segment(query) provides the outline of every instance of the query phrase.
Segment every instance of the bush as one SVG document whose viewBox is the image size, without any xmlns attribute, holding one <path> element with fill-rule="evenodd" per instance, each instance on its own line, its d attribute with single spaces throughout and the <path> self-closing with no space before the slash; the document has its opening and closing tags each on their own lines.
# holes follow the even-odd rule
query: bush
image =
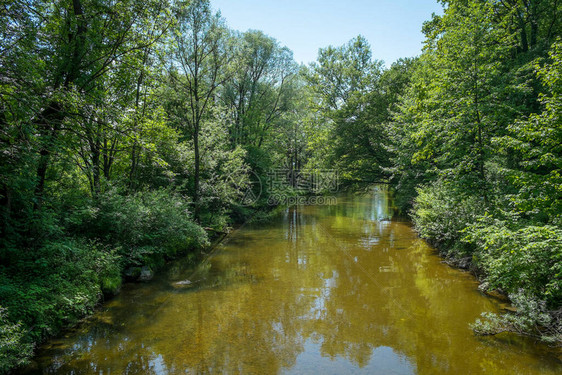
<svg viewBox="0 0 562 375">
<path fill-rule="evenodd" d="M 480 215 L 485 212 L 483 200 L 479 197 L 470 196 L 459 191 L 451 185 L 439 180 L 431 185 L 417 189 L 418 195 L 415 200 L 411 215 L 416 228 L 421 237 L 427 239 L 442 250 L 446 249 L 452 251 L 453 255 L 467 255 L 468 249 L 461 246 L 460 241 L 463 229 L 475 222 Z"/>
<path fill-rule="evenodd" d="M 496 314 L 488 312 L 482 314 L 482 319 L 478 319 L 471 326 L 475 333 L 479 335 L 495 335 L 504 332 L 511 332 L 536 337 L 548 343 L 562 342 L 562 322 L 547 311 L 545 302 L 536 299 L 536 297 L 528 295 L 522 289 L 516 293 L 509 296 L 516 310 L 517 311 L 504 314 Z"/>
<path fill-rule="evenodd" d="M 562 302 L 562 229 L 552 226 L 537 226 L 531 225 L 513 228 L 516 224 L 485 217 L 476 223 L 467 228 L 466 235 L 463 241 L 476 246 L 478 255 L 474 258 L 480 266 L 484 269 L 489 287 L 493 289 L 499 289 L 509 294 L 514 294 L 521 290 L 534 299 L 546 301 L 548 307 L 557 308 Z"/>
<path fill-rule="evenodd" d="M 190 203 L 187 199 L 165 189 L 154 191 L 145 191 L 126 196 L 113 191 L 108 192 L 100 197 L 97 204 L 85 210 L 79 211 L 70 219 L 74 226 L 75 231 L 84 233 L 89 237 L 107 243 L 117 245 L 122 259 L 122 267 L 147 265 L 153 268 L 158 268 L 167 259 L 172 259 L 188 251 L 208 244 L 207 234 L 201 227 L 193 222 L 189 208 Z"/>
<path fill-rule="evenodd" d="M 35 341 L 55 333 L 63 326 L 73 323 L 93 310 L 101 297 L 104 283 L 120 277 L 119 268 L 114 266 L 120 262 L 115 252 L 96 244 L 75 240 L 62 240 L 58 242 L 50 242 L 32 254 L 22 257 L 22 261 L 15 267 L 8 268 L 0 267 L 0 298 L 10 312 L 10 316 L 28 327 L 34 327 L 29 333 Z"/>
<path fill-rule="evenodd" d="M 25 330 L 20 322 L 12 323 L 7 319 L 7 309 L 0 306 L 0 374 L 4 374 L 9 372 L 13 368 L 24 365 L 28 363 L 28 358 L 32 355 L 33 349 L 33 345 L 30 343 L 25 341 Z"/>
<path fill-rule="evenodd" d="M 115 251 L 95 243 L 73 239 L 50 240 L 42 247 L 22 251 L 18 262 L 9 266 L 0 266 L 0 298 L 3 302 L 4 308 L 0 308 L 0 354 L 2 358 L 0 367 L 4 370 L 14 366 L 22 365 L 32 353 L 33 343 L 39 342 L 46 337 L 57 333 L 63 327 L 74 323 L 92 311 L 101 298 L 103 291 L 113 291 L 121 285 L 119 258 Z"/>
</svg>

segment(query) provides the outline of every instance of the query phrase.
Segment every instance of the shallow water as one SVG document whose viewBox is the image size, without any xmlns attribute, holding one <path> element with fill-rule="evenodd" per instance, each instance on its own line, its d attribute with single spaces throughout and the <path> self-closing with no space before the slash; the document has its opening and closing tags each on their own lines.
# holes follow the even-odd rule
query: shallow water
<svg viewBox="0 0 562 375">
<path fill-rule="evenodd" d="M 108 303 L 88 321 L 61 338 L 48 342 L 40 351 L 35 364 L 28 372 L 51 374 L 198 374 L 210 373 L 241 374 L 556 374 L 562 373 L 562 363 L 556 353 L 533 341 L 510 335 L 483 338 L 475 337 L 467 326 L 485 311 L 500 311 L 501 302 L 482 295 L 472 275 L 446 266 L 430 247 L 417 237 L 407 222 L 391 220 L 391 200 L 385 190 L 375 190 L 372 194 L 340 196 L 336 206 L 295 206 L 269 224 L 245 225 L 217 247 L 204 263 L 194 268 L 178 262 L 150 284 L 127 286 L 119 296 Z"/>
</svg>

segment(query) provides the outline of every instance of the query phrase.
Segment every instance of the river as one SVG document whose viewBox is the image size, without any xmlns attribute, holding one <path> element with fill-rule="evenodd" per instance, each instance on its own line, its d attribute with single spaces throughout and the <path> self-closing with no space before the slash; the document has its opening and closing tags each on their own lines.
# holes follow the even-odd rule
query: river
<svg viewBox="0 0 562 375">
<path fill-rule="evenodd" d="M 562 374 L 562 363 L 556 353 L 532 340 L 506 334 L 495 337 L 475 337 L 468 326 L 484 311 L 500 311 L 504 306 L 501 301 L 485 296 L 477 290 L 478 284 L 470 274 L 447 266 L 425 242 L 419 239 L 408 222 L 392 219 L 392 200 L 384 188 L 377 188 L 368 194 L 351 194 L 340 196 L 336 205 L 291 207 L 268 224 L 245 224 L 215 248 L 205 261 L 197 266 L 176 262 L 149 284 L 128 284 L 119 296 L 105 304 L 93 317 L 61 337 L 48 342 L 40 349 L 34 365 L 25 373 L 63 374 L 361 374 Z"/>
</svg>

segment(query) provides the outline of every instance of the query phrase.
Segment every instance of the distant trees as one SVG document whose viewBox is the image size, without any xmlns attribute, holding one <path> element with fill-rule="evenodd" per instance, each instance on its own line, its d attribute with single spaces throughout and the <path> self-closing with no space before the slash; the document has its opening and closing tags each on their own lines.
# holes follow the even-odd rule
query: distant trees
<svg viewBox="0 0 562 375">
<path fill-rule="evenodd" d="M 382 62 L 372 59 L 372 52 L 365 38 L 359 36 L 342 47 L 328 47 L 319 51 L 318 61 L 306 71 L 305 76 L 310 92 L 310 100 L 309 109 L 312 123 L 319 122 L 325 133 L 318 141 L 330 143 L 329 151 L 315 157 L 314 152 L 309 164 L 325 168 L 336 166 L 344 180 L 348 182 L 371 182 L 383 180 L 388 176 L 384 169 L 389 167 L 389 154 L 386 146 L 388 142 L 386 125 L 390 120 L 391 110 L 397 101 L 403 86 L 398 66 L 406 66 L 410 64 L 407 60 L 400 61 L 390 70 L 384 72 Z M 314 143 L 319 134 L 311 134 Z M 315 149 L 322 150 L 321 145 L 316 145 Z M 325 159 L 322 163 L 318 158 Z"/>
<path fill-rule="evenodd" d="M 232 144 L 250 145 L 259 149 L 276 128 L 283 126 L 283 115 L 295 107 L 295 84 L 297 69 L 292 57 L 292 53 L 287 47 L 280 47 L 276 41 L 259 31 L 248 31 L 236 37 L 236 58 L 234 62 L 236 69 L 232 78 L 224 87 L 221 93 L 221 99 L 232 115 L 232 124 L 228 127 Z"/>
</svg>

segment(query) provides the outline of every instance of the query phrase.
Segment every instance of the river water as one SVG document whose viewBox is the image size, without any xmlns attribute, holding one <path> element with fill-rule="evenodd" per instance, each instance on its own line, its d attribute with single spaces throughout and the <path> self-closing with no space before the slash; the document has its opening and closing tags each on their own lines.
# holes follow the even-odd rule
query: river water
<svg viewBox="0 0 562 375">
<path fill-rule="evenodd" d="M 377 188 L 369 194 L 339 196 L 336 205 L 292 207 L 268 224 L 244 225 L 214 249 L 205 262 L 195 267 L 177 262 L 150 284 L 126 286 L 121 294 L 79 327 L 43 346 L 30 373 L 60 374 L 328 374 L 562 374 L 562 363 L 557 353 L 531 340 L 505 334 L 495 337 L 475 337 L 468 326 L 484 311 L 501 311 L 502 302 L 480 294 L 473 276 L 443 264 L 433 249 L 417 237 L 408 222 L 392 219 L 392 201 L 385 189 Z"/>
</svg>

